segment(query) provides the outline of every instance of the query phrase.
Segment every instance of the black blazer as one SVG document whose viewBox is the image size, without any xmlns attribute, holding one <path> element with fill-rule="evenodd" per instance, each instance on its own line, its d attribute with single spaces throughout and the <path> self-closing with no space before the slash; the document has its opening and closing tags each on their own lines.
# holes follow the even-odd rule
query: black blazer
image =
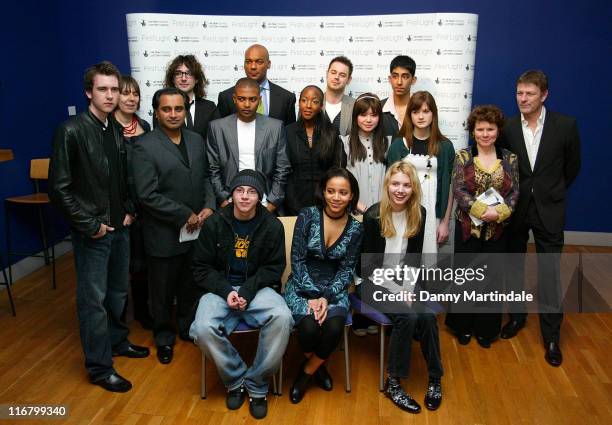
<svg viewBox="0 0 612 425">
<path fill-rule="evenodd" d="M 282 121 L 287 125 L 296 121 L 295 108 L 296 97 L 293 93 L 269 81 L 270 88 L 269 117 L 275 118 Z M 218 98 L 218 109 L 221 117 L 225 117 L 237 112 L 233 100 L 234 87 L 231 87 L 219 93 Z"/>
<path fill-rule="evenodd" d="M 518 155 L 519 167 L 519 198 L 513 217 L 511 226 L 515 229 L 525 221 L 530 201 L 534 201 L 542 223 L 548 232 L 555 233 L 564 231 L 565 217 L 565 200 L 567 190 L 578 174 L 580 169 L 580 141 L 575 118 L 552 112 L 547 110 L 539 148 L 533 171 L 530 164 L 522 131 L 521 116 L 517 115 L 507 120 L 500 136 L 499 145 Z"/>
<path fill-rule="evenodd" d="M 202 98 L 195 99 L 195 113 L 193 119 L 193 126 L 190 130 L 200 134 L 205 141 L 206 139 L 209 122 L 221 117 L 216 105 L 212 101 Z M 157 120 L 154 114 L 153 117 L 153 127 L 158 128 Z"/>
<path fill-rule="evenodd" d="M 158 128 L 140 138 L 133 146 L 132 165 L 136 190 L 142 209 L 143 231 L 147 255 L 158 257 L 169 257 L 183 254 L 189 251 L 191 243 L 179 243 L 180 228 L 186 223 L 192 212 L 197 214 L 205 207 L 215 209 L 215 202 L 210 181 L 204 141 L 199 134 L 186 129 L 182 129 L 183 141 L 186 145 L 189 163 L 185 163 L 182 154 L 162 130 Z"/>
</svg>

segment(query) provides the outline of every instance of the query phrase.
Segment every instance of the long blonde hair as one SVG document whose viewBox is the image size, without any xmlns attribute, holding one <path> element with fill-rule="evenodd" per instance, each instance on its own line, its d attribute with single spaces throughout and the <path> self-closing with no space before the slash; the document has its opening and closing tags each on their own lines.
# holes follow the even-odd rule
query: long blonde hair
<svg viewBox="0 0 612 425">
<path fill-rule="evenodd" d="M 380 218 L 381 236 L 385 238 L 395 237 L 396 233 L 392 218 L 392 207 L 388 192 L 390 181 L 393 175 L 398 173 L 402 173 L 409 177 L 412 188 L 412 193 L 407 202 L 407 206 L 405 210 L 406 218 L 406 229 L 403 237 L 407 239 L 416 235 L 419 231 L 422 219 L 421 210 L 421 206 L 422 190 L 415 167 L 409 162 L 405 161 L 399 161 L 390 166 L 385 175 L 384 180 L 382 196 L 380 204 Z"/>
</svg>

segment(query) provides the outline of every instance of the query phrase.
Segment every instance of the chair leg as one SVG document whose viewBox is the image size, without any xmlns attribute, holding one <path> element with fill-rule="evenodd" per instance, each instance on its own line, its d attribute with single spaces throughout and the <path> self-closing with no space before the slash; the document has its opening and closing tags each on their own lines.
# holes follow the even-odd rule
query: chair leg
<svg viewBox="0 0 612 425">
<path fill-rule="evenodd" d="M 279 366 L 278 377 L 278 381 L 277 394 L 278 396 L 282 396 L 283 378 L 283 359 L 281 356 L 280 368 Z"/>
<path fill-rule="evenodd" d="M 5 223 L 6 239 L 7 255 L 8 277 L 9 279 L 7 284 L 12 285 L 13 281 L 11 262 L 11 252 L 10 241 L 11 239 L 10 234 L 9 211 L 9 203 L 5 201 Z"/>
<path fill-rule="evenodd" d="M 11 286 L 8 280 L 6 272 L 4 268 L 2 268 L 3 277 L 7 288 L 7 292 L 11 308 L 12 314 L 14 316 L 16 316 L 16 312 L 14 302 L 12 295 L 12 291 Z"/>
<path fill-rule="evenodd" d="M 384 367 L 385 345 L 385 327 L 382 325 L 380 325 L 380 331 L 379 329 L 380 339 L 380 355 L 379 364 L 380 362 L 379 369 L 379 391 L 383 392 L 384 388 Z"/>
<path fill-rule="evenodd" d="M 41 236 L 42 246 L 43 244 L 43 251 L 44 261 L 45 265 L 49 265 L 51 257 L 49 253 L 49 248 L 47 242 L 46 234 L 44 228 L 44 222 L 43 218 L 42 207 L 38 206 L 37 211 L 38 209 L 38 218 Z"/>
<path fill-rule="evenodd" d="M 202 362 L 201 360 L 201 399 L 206 399 L 206 357 L 203 351 L 201 353 Z"/>
<path fill-rule="evenodd" d="M 345 392 L 351 392 L 350 375 L 350 365 L 348 339 L 348 326 L 344 326 L 344 346 L 345 368 Z"/>
</svg>

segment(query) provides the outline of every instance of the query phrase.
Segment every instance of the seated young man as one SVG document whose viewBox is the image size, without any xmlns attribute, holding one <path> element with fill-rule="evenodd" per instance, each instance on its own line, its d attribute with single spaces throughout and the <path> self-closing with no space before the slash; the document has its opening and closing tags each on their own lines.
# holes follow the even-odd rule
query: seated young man
<svg viewBox="0 0 612 425">
<path fill-rule="evenodd" d="M 200 299 L 195 319 L 190 330 L 190 335 L 208 357 L 215 362 L 220 376 L 227 390 L 226 406 L 234 411 L 241 407 L 248 391 L 250 414 L 258 420 L 267 415 L 268 377 L 278 370 L 293 324 L 292 316 L 283 298 L 279 293 L 281 276 L 286 264 L 283 225 L 260 204 L 265 188 L 265 180 L 261 173 L 248 169 L 238 173 L 230 183 L 231 202 L 220 210 L 205 222 L 195 247 L 193 262 L 194 281 L 198 287 L 207 291 Z M 227 338 L 237 326 L 241 319 L 249 325 L 260 329 L 259 341 L 254 364 L 249 368 Z"/>
</svg>

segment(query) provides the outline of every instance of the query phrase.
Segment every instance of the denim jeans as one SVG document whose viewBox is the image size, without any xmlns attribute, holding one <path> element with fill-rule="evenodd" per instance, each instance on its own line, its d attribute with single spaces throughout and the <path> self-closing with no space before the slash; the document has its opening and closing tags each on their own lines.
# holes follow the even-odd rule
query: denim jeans
<svg viewBox="0 0 612 425">
<path fill-rule="evenodd" d="M 212 293 L 205 294 L 200 300 L 195 319 L 190 328 L 190 335 L 206 355 L 213 360 L 223 383 L 228 390 L 233 390 L 244 384 L 251 397 L 264 397 L 268 391 L 268 377 L 277 371 L 285 351 L 290 333 L 293 326 L 293 319 L 283 297 L 269 287 L 259 290 L 244 312 L 228 308 L 227 301 Z M 252 366 L 248 368 L 227 337 L 235 330 L 241 319 L 250 326 L 260 328 L 259 340 L 256 355 Z"/>
<path fill-rule="evenodd" d="M 101 380 L 114 373 L 112 354 L 113 349 L 120 350 L 128 345 L 128 326 L 120 319 L 126 302 L 128 287 L 129 247 L 129 229 L 122 228 L 108 233 L 100 239 L 95 239 L 76 231 L 71 231 L 77 278 L 77 310 L 79 321 L 81 342 L 85 357 L 85 365 L 91 381 Z"/>
</svg>

